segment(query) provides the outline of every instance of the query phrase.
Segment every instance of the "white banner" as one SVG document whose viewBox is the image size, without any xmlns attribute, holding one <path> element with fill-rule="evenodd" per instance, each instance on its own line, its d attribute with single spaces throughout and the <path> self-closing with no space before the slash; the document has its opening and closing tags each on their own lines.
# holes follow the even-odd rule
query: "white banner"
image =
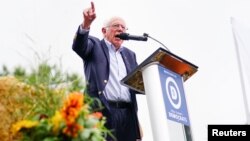
<svg viewBox="0 0 250 141">
<path fill-rule="evenodd" d="M 245 104 L 246 112 L 247 124 L 250 124 L 250 20 L 243 19 L 231 18 L 232 29 L 234 38 L 237 56 L 237 58 L 239 69 L 241 79 L 243 96 Z"/>
</svg>

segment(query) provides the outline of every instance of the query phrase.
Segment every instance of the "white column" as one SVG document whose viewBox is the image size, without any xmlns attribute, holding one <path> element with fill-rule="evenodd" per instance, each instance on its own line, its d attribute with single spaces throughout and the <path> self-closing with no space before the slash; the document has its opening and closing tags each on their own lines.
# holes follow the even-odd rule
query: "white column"
<svg viewBox="0 0 250 141">
<path fill-rule="evenodd" d="M 186 141 L 185 132 L 183 124 L 178 123 L 167 119 L 166 111 L 163 97 L 161 85 L 159 72 L 157 63 L 153 63 L 146 66 L 142 69 L 142 74 L 144 83 L 144 87 L 149 111 L 150 119 L 154 141 Z"/>
</svg>

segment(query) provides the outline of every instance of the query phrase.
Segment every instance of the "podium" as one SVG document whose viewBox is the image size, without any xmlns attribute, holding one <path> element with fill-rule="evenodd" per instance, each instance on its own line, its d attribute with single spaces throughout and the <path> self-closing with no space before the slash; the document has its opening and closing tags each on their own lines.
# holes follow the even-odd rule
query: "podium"
<svg viewBox="0 0 250 141">
<path fill-rule="evenodd" d="M 189 119 L 188 111 L 186 102 L 184 90 L 183 83 L 190 78 L 193 74 L 197 72 L 198 68 L 197 66 L 170 52 L 162 48 L 159 48 L 154 52 L 146 59 L 136 68 L 124 78 L 121 81 L 121 83 L 129 88 L 139 92 L 146 95 L 148 106 L 149 113 L 153 136 L 154 141 L 192 141 L 191 125 Z"/>
</svg>

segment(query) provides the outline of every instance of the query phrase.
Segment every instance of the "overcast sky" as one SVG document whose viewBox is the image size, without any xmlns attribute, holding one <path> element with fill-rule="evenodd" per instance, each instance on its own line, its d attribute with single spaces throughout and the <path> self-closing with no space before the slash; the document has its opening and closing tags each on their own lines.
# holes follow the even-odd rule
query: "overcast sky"
<svg viewBox="0 0 250 141">
<path fill-rule="evenodd" d="M 190 119 L 194 141 L 207 141 L 207 124 L 242 124 L 246 123 L 246 117 L 241 86 L 233 36 L 230 21 L 230 17 L 246 19 L 250 19 L 250 1 L 246 0 L 125 0 L 94 0 L 97 16 L 91 28 L 91 34 L 96 36 L 102 39 L 101 28 L 103 21 L 111 16 L 117 15 L 122 17 L 127 21 L 130 34 L 140 35 L 146 33 L 162 42 L 169 48 L 171 52 L 185 59 L 199 67 L 198 72 L 187 81 L 184 84 Z M 0 28 L 0 65 L 4 64 L 10 67 L 20 65 L 28 67 L 36 62 L 35 53 L 41 54 L 55 62 L 60 59 L 64 70 L 69 71 L 76 72 L 83 76 L 82 61 L 71 49 L 73 38 L 78 26 L 82 21 L 82 10 L 90 6 L 90 0 L 26 0 L 2 0 L 0 3 L 0 15 L 1 19 Z M 129 41 L 124 44 L 137 53 L 137 58 L 139 64 L 141 62 L 161 45 L 151 40 L 144 42 Z M 139 108 L 139 116 L 144 132 L 144 136 L 143 141 L 153 141 L 152 136 L 146 99 L 145 95 L 138 96 Z"/>
</svg>

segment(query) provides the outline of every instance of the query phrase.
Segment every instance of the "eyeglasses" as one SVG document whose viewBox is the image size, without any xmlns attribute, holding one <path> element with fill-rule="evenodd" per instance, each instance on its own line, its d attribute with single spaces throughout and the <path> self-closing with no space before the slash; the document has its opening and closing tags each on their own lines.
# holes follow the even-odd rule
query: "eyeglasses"
<svg viewBox="0 0 250 141">
<path fill-rule="evenodd" d="M 125 31 L 126 30 L 128 30 L 128 28 L 123 25 L 119 24 L 114 24 L 106 27 L 111 27 L 115 29 L 119 29 L 121 26 L 121 29 Z"/>
</svg>

